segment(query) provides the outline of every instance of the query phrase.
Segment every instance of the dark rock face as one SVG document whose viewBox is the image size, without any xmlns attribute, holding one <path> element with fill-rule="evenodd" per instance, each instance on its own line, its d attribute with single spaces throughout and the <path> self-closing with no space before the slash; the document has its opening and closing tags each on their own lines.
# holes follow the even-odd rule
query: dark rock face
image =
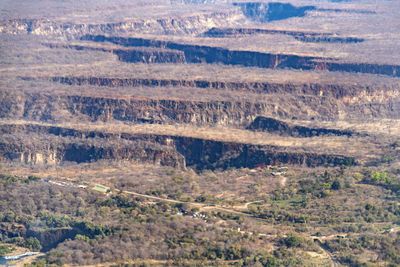
<svg viewBox="0 0 400 267">
<path fill-rule="evenodd" d="M 306 6 L 296 7 L 292 5 L 287 3 L 282 3 L 276 2 L 265 4 L 267 3 L 253 2 L 247 3 L 234 3 L 234 5 L 240 6 L 242 11 L 245 16 L 253 20 L 261 22 L 266 22 L 285 19 L 293 17 L 303 17 L 306 15 L 306 11 L 317 9 L 315 6 Z"/>
<path fill-rule="evenodd" d="M 257 117 L 247 128 L 251 130 L 261 131 L 265 131 L 273 133 L 277 133 L 284 136 L 307 137 L 319 136 L 324 135 L 352 136 L 354 133 L 347 131 L 342 131 L 334 129 L 318 128 L 310 128 L 302 126 L 291 125 L 287 123 L 271 118 L 264 117 Z"/>
<path fill-rule="evenodd" d="M 21 224 L 5 222 L 1 222 L 0 225 L 0 234 L 4 237 L 10 238 L 17 237 L 22 237 L 26 236 L 27 230 L 25 226 Z"/>
<path fill-rule="evenodd" d="M 169 166 L 177 168 L 185 168 L 185 161 L 184 157 L 175 151 L 170 149 L 156 148 L 156 146 L 148 145 L 141 145 L 140 143 L 132 147 L 119 147 L 119 148 L 95 146 L 79 145 L 74 144 L 65 146 L 57 151 L 62 161 L 72 161 L 78 163 L 96 161 L 101 159 L 118 160 L 130 160 L 140 162 L 148 162 L 165 166 Z"/>
<path fill-rule="evenodd" d="M 239 65 L 251 67 L 268 68 L 288 68 L 306 70 L 322 69 L 332 71 L 366 73 L 386 75 L 396 77 L 400 77 L 400 65 L 386 65 L 363 63 L 344 63 L 332 62 L 332 60 L 327 58 L 310 57 L 282 54 L 275 54 L 247 51 L 236 51 L 218 47 L 201 46 L 182 44 L 172 42 L 139 38 L 106 37 L 101 35 L 85 35 L 80 39 L 83 40 L 98 42 L 109 42 L 128 47 L 146 47 L 161 48 L 170 50 L 181 51 L 184 53 L 184 58 L 186 63 L 204 63 L 213 64 L 215 63 L 229 65 Z M 332 38 L 333 42 L 344 42 L 347 40 L 333 39 L 337 37 L 324 36 L 320 37 L 315 37 L 299 36 L 299 38 L 305 41 L 317 41 Z M 351 38 L 346 41 L 351 42 L 357 42 L 361 40 Z M 178 63 L 182 63 L 183 58 L 179 57 Z M 169 56 L 168 62 L 172 62 Z M 130 53 L 137 53 L 135 50 Z"/>
<path fill-rule="evenodd" d="M 18 125 L 3 125 L 0 129 L 2 134 L 15 134 L 19 132 L 34 132 L 41 135 L 53 135 L 63 137 L 75 137 L 74 143 L 62 143 L 63 138 L 58 145 L 50 148 L 56 151 L 58 161 L 88 162 L 103 159 L 122 159 L 153 163 L 180 168 L 191 167 L 198 170 L 206 169 L 229 168 L 238 168 L 245 167 L 252 168 L 260 164 L 267 165 L 292 164 L 312 167 L 321 165 L 332 166 L 354 163 L 354 159 L 345 156 L 302 152 L 294 152 L 282 151 L 282 147 L 272 146 L 264 146 L 230 142 L 226 142 L 179 136 L 175 136 L 151 134 L 132 134 L 126 133 L 116 134 L 91 131 L 83 131 L 51 126 L 29 125 L 25 127 Z M 0 152 L 3 157 L 9 159 L 13 154 L 17 159 L 19 154 L 31 148 L 21 146 L 17 144 L 8 144 L 0 143 Z M 110 147 L 103 145 L 108 141 L 116 138 L 135 142 L 136 146 L 124 146 Z M 36 152 L 44 153 L 50 149 L 43 144 L 41 149 L 40 145 L 36 144 Z M 93 145 L 89 145 L 90 140 L 99 140 Z"/>
<path fill-rule="evenodd" d="M 278 117 L 285 119 L 292 118 L 293 114 L 302 119 L 311 119 L 304 109 L 312 110 L 312 116 L 318 119 L 332 120 L 337 119 L 340 113 L 356 118 L 400 118 L 400 103 L 392 90 L 376 92 L 379 102 L 363 101 L 362 95 L 369 97 L 374 97 L 374 88 L 367 87 L 363 88 L 357 87 L 327 86 L 326 90 L 321 85 L 273 85 L 253 83 L 247 85 L 238 83 L 238 90 L 248 87 L 252 90 L 259 90 L 274 94 L 266 97 L 270 100 L 261 102 L 245 101 L 202 101 L 171 99 L 164 100 L 143 98 L 116 98 L 89 96 L 58 96 L 43 94 L 28 93 L 20 94 L 0 90 L 0 118 L 55 122 L 68 120 L 107 121 L 114 120 L 147 123 L 189 123 L 197 125 L 231 125 L 245 127 L 258 116 Z M 202 82 L 192 82 L 193 86 L 229 86 L 231 84 Z M 166 82 L 162 80 L 147 80 L 143 83 L 157 84 Z M 108 83 L 112 81 L 93 79 L 93 83 Z M 358 100 L 347 103 L 348 96 L 353 96 Z M 137 81 L 126 81 L 133 84 Z M 334 98 L 345 98 L 341 101 Z M 72 82 L 69 78 L 65 82 Z M 320 96 L 321 92 L 327 96 Z"/>
<path fill-rule="evenodd" d="M 379 64 L 357 63 L 341 63 L 330 62 L 326 63 L 326 69 L 331 71 L 352 72 L 366 73 L 386 75 L 396 77 L 400 77 L 400 66 L 398 65 L 389 65 L 385 64 L 379 65 Z"/>
<path fill-rule="evenodd" d="M 111 51 L 117 55 L 119 60 L 126 62 L 130 62 L 153 63 L 174 63 L 178 64 L 181 63 L 185 63 L 185 58 L 184 54 L 180 51 L 168 51 L 160 50 L 162 51 L 155 50 L 157 51 L 135 50 L 136 49 L 128 50 L 116 50 Z"/>
<path fill-rule="evenodd" d="M 360 118 L 400 118 L 400 103 L 396 96 L 395 88 L 374 91 L 374 88 L 368 87 L 363 88 L 351 86 L 347 87 L 331 85 L 326 88 L 318 85 L 289 85 L 272 85 L 255 89 L 275 94 L 266 97 L 270 100 L 261 102 L 245 101 L 201 101 L 173 99 L 167 99 L 163 100 L 143 98 L 116 98 L 74 95 L 70 96 L 57 96 L 41 94 L 23 94 L 11 93 L 0 90 L 0 118 L 6 118 L 42 121 L 50 121 L 65 120 L 65 117 L 59 117 L 60 114 L 68 114 L 68 117 L 93 121 L 106 121 L 113 120 L 156 123 L 171 123 L 176 122 L 200 125 L 227 125 L 246 126 L 258 116 L 271 116 L 283 118 L 291 118 L 295 113 L 298 118 L 310 119 L 304 108 L 311 110 L 315 119 L 337 119 L 340 113 L 345 114 L 349 117 Z M 378 99 L 377 101 L 363 100 L 364 96 Z M 353 96 L 358 100 L 349 102 L 347 96 Z M 343 101 L 334 99 L 344 97 Z M 249 88 L 255 88 L 257 84 Z M 160 81 L 155 80 L 154 84 Z"/>
<path fill-rule="evenodd" d="M 346 97 L 358 96 L 362 92 L 367 92 L 371 93 L 380 90 L 367 86 L 364 87 L 356 85 L 348 86 L 344 85 L 316 84 L 293 84 L 287 83 L 283 84 L 263 82 L 238 82 L 218 81 L 196 80 L 183 80 L 161 79 L 145 79 L 139 78 L 123 79 L 115 78 L 93 77 L 59 77 L 54 77 L 43 78 L 51 81 L 71 85 L 89 85 L 113 87 L 123 86 L 134 87 L 146 86 L 157 87 L 165 87 L 169 86 L 174 87 L 187 87 L 203 89 L 210 89 L 223 90 L 228 89 L 234 91 L 239 91 L 266 94 L 281 94 L 304 95 L 304 94 L 318 96 L 327 96 L 339 99 Z M 28 80 L 31 78 L 23 78 Z"/>
<path fill-rule="evenodd" d="M 182 155 L 173 149 L 156 143 L 152 143 L 134 142 L 130 144 L 124 144 L 117 146 L 113 146 L 107 145 L 107 139 L 91 141 L 91 144 L 85 144 L 85 139 L 71 139 L 67 140 L 62 140 L 57 144 L 48 145 L 40 143 L 35 143 L 34 147 L 20 144 L 0 142 L 0 155 L 5 159 L 17 161 L 26 155 L 31 156 L 27 162 L 33 165 L 46 164 L 53 164 L 61 162 L 68 161 L 79 163 L 89 162 L 101 160 L 128 160 L 136 162 L 142 162 L 154 164 L 158 164 L 164 166 L 169 166 L 181 169 L 186 167 L 185 159 Z"/>
<path fill-rule="evenodd" d="M 281 121 L 270 118 L 264 117 L 257 117 L 248 127 L 248 129 L 254 130 L 258 130 L 272 132 L 276 132 L 286 134 L 291 130 L 291 128 L 288 124 Z"/>
<path fill-rule="evenodd" d="M 77 223 L 71 227 L 62 227 L 50 228 L 46 226 L 44 227 L 31 227 L 27 229 L 25 225 L 14 223 L 1 222 L 0 225 L 0 233 L 4 236 L 9 238 L 18 237 L 28 238 L 31 237 L 38 239 L 42 247 L 42 252 L 46 252 L 54 248 L 60 243 L 68 239 L 74 239 L 77 234 L 90 234 L 88 230 L 80 226 L 85 223 Z"/>
<path fill-rule="evenodd" d="M 41 95 L 28 95 L 19 99 L 18 103 L 11 101 L 10 109 L 4 109 L 0 116 L 2 118 L 12 117 L 46 121 L 52 121 L 60 111 L 69 113 L 71 116 L 84 117 L 92 121 L 105 121 L 114 120 L 138 122 L 169 123 L 176 122 L 191 123 L 199 125 L 216 124 L 226 125 L 230 124 L 235 125 L 245 125 L 248 121 L 253 119 L 254 114 L 259 114 L 271 108 L 271 105 L 267 103 L 259 103 L 224 101 L 215 101 L 209 102 L 201 101 L 142 99 L 144 98 L 120 99 L 97 97 L 67 96 L 61 96 Z M 0 97 L 0 103 L 7 102 L 9 98 L 12 98 L 16 96 L 8 96 Z"/>
<path fill-rule="evenodd" d="M 213 28 L 204 33 L 204 36 L 215 38 L 228 37 L 236 37 L 249 35 L 262 34 L 281 34 L 291 36 L 300 41 L 307 42 L 313 42 L 317 43 L 321 42 L 334 43 L 357 43 L 365 41 L 361 38 L 349 37 L 339 37 L 333 36 L 329 33 L 305 32 L 297 31 L 275 30 L 262 29 L 254 28 Z"/>
<path fill-rule="evenodd" d="M 354 159 L 338 155 L 330 155 L 313 153 L 293 152 L 288 152 L 280 151 L 280 147 L 268 146 L 263 146 L 235 143 L 206 140 L 191 138 L 187 138 L 177 137 L 176 142 L 177 150 L 184 155 L 188 166 L 192 166 L 198 169 L 214 169 L 219 168 L 226 169 L 231 167 L 238 168 L 244 167 L 251 168 L 260 165 L 276 165 L 283 164 L 302 165 L 310 167 L 321 166 L 335 166 L 354 163 Z"/>
<path fill-rule="evenodd" d="M 284 68 L 286 67 L 298 69 L 312 69 L 313 67 L 312 61 L 320 58 L 314 57 L 302 57 L 295 55 L 282 55 L 265 53 L 248 51 L 237 51 L 216 47 L 189 45 L 163 41 L 138 38 L 131 38 L 111 37 L 86 35 L 81 38 L 81 40 L 87 40 L 97 42 L 109 42 L 128 47 L 148 47 L 161 48 L 183 52 L 186 63 L 206 63 L 211 64 L 218 63 L 228 65 L 239 65 L 264 68 Z M 182 63 L 180 61 L 176 63 Z"/>
<path fill-rule="evenodd" d="M 10 238 L 17 237 L 21 237 L 26 238 L 33 237 L 37 238 L 42 246 L 42 251 L 47 251 L 57 246 L 57 244 L 69 238 L 74 238 L 78 231 L 71 228 L 53 228 L 39 229 L 31 228 L 27 229 L 24 225 L 15 223 L 2 222 L 0 225 L 0 233 L 4 236 Z"/>
<path fill-rule="evenodd" d="M 39 229 L 29 229 L 26 235 L 26 237 L 34 237 L 38 239 L 42 246 L 42 251 L 48 251 L 53 248 L 54 248 L 60 243 L 67 239 L 73 239 L 78 232 L 76 229 L 65 227 L 67 228 L 61 228 Z"/>
<path fill-rule="evenodd" d="M 319 42 L 328 43 L 357 43 L 364 42 L 364 39 L 360 38 L 352 37 L 341 37 L 325 36 L 321 35 L 323 36 L 299 36 L 293 37 L 297 40 L 304 42 L 321 43 Z"/>
</svg>

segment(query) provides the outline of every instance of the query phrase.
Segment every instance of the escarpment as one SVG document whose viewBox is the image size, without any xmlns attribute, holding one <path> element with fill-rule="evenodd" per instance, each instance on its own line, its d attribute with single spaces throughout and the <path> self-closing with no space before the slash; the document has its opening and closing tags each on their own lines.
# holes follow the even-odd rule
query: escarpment
<svg viewBox="0 0 400 267">
<path fill-rule="evenodd" d="M 295 39 L 304 42 L 313 42 L 317 43 L 321 42 L 330 43 L 357 43 L 366 41 L 362 38 L 352 37 L 342 37 L 334 36 L 330 33 L 307 32 L 299 31 L 275 30 L 268 29 L 250 28 L 213 28 L 204 33 L 204 36 L 215 38 L 233 37 L 237 37 L 251 35 L 261 34 L 266 35 L 279 34 L 291 36 Z"/>
<path fill-rule="evenodd" d="M 185 123 L 197 125 L 228 125 L 242 128 L 247 126 L 258 116 L 276 117 L 284 119 L 323 119 L 328 120 L 339 119 L 342 115 L 351 118 L 399 118 L 400 102 L 396 96 L 390 93 L 384 94 L 380 91 L 375 94 L 365 96 L 361 94 L 353 97 L 344 97 L 338 100 L 330 97 L 291 94 L 284 92 L 266 95 L 264 101 L 242 100 L 226 100 L 222 99 L 208 100 L 188 100 L 171 97 L 167 97 L 163 99 L 154 99 L 146 97 L 103 97 L 95 95 L 90 96 L 72 95 L 60 95 L 31 93 L 17 94 L 0 91 L 0 117 L 7 119 L 20 119 L 37 121 L 58 122 L 79 121 L 96 122 L 119 121 L 139 123 Z"/>
<path fill-rule="evenodd" d="M 337 84 L 320 84 L 316 83 L 302 84 L 287 83 L 257 82 L 240 82 L 220 81 L 198 80 L 155 79 L 135 78 L 119 78 L 97 77 L 85 77 L 81 76 L 73 77 L 67 76 L 63 77 L 57 76 L 52 77 L 43 77 L 40 79 L 71 85 L 77 85 L 81 86 L 88 85 L 115 87 L 124 87 L 122 86 L 133 87 L 147 86 L 154 87 L 187 87 L 199 89 L 205 89 L 226 90 L 239 91 L 247 93 L 270 94 L 312 95 L 323 97 L 332 97 L 337 99 L 357 97 L 361 95 L 368 97 L 373 98 L 382 93 L 392 97 L 398 95 L 398 88 L 390 88 L 355 85 Z M 26 77 L 22 79 L 31 80 L 34 78 Z"/>
<path fill-rule="evenodd" d="M 184 44 L 168 41 L 138 38 L 109 37 L 98 35 L 86 35 L 80 38 L 81 40 L 97 42 L 109 42 L 126 47 L 145 47 L 164 48 L 184 52 L 186 63 L 219 63 L 229 65 L 241 65 L 250 67 L 271 68 L 284 68 L 286 67 L 298 69 L 314 69 L 313 60 L 320 59 L 317 57 L 305 57 L 294 55 L 265 53 L 250 51 L 239 51 L 231 50 L 219 47 L 203 46 Z"/>
<path fill-rule="evenodd" d="M 260 164 L 269 165 L 289 164 L 309 166 L 334 166 L 346 164 L 355 164 L 354 157 L 331 154 L 322 154 L 303 151 L 290 151 L 283 147 L 267 145 L 257 145 L 242 143 L 218 141 L 175 135 L 117 133 L 94 131 L 89 131 L 51 126 L 33 125 L 14 125 L 4 124 L 0 126 L 0 131 L 5 140 L 0 143 L 0 149 L 2 157 L 12 160 L 19 160 L 29 164 L 56 164 L 63 161 L 88 162 L 104 159 L 125 160 L 132 160 L 142 162 L 150 162 L 162 165 L 171 166 L 179 168 L 192 167 L 196 169 L 238 168 L 245 167 L 252 168 Z M 21 139 L 30 138 L 26 134 L 37 136 L 48 136 L 47 138 L 54 139 L 51 146 L 37 139 L 31 138 L 30 144 L 19 144 Z M 11 138 L 16 135 L 21 138 Z"/>
<path fill-rule="evenodd" d="M 118 0 L 96 1 L 2 0 L 0 6 L 0 253 L 14 256 L 0 258 L 0 264 L 39 266 L 99 266 L 146 265 L 225 266 L 249 264 L 255 266 L 296 264 L 300 266 L 364 265 L 393 266 L 400 263 L 398 229 L 400 186 L 400 1 L 332 0 L 295 1 L 201 0 Z M 20 262 L 9 262 L 21 257 Z"/>
<path fill-rule="evenodd" d="M 37 238 L 42 246 L 42 250 L 44 251 L 48 251 L 53 248 L 54 248 L 60 243 L 69 238 L 69 239 L 73 239 L 80 231 L 71 227 L 64 227 L 45 229 L 37 228 L 33 227 L 27 231 L 26 237 L 32 237 Z"/>
<path fill-rule="evenodd" d="M 194 34 L 198 34 L 208 29 L 208 24 L 223 25 L 228 21 L 235 21 L 242 16 L 238 10 L 231 9 L 223 11 L 210 11 L 197 14 L 190 14 L 182 16 L 170 17 L 172 16 L 158 17 L 147 19 L 135 18 L 133 19 L 114 22 L 102 23 L 80 23 L 73 20 L 67 21 L 62 21 L 43 19 L 31 19 L 27 18 L 4 20 L 0 22 L 0 33 L 21 34 L 31 34 L 41 36 L 65 36 L 69 38 L 75 38 L 87 34 L 99 34 L 106 33 L 110 34 L 123 33 L 138 34 L 143 33 L 175 35 Z"/>
<path fill-rule="evenodd" d="M 201 124 L 239 125 L 244 124 L 256 114 L 260 114 L 264 112 L 268 109 L 272 109 L 271 105 L 266 103 L 257 103 L 222 101 L 214 101 L 210 102 L 200 101 L 193 101 L 166 99 L 143 99 L 139 98 L 121 99 L 98 97 L 37 95 L 23 95 L 18 102 L 13 104 L 9 109 L 4 109 L 1 118 L 16 118 L 43 121 L 51 121 L 63 119 L 59 117 L 60 112 L 64 115 L 64 119 L 71 118 L 77 118 L 89 121 L 108 121 L 112 120 L 136 122 L 159 123 L 171 123 L 175 122 Z M 8 102 L 7 98 L 3 98 L 1 102 Z"/>
<path fill-rule="evenodd" d="M 0 22 L 0 48 L 7 52 L 0 63 L 4 78 L 0 78 L 0 117 L 2 121 L 15 122 L 14 131 L 1 129 L 1 154 L 3 158 L 29 164 L 53 165 L 64 161 L 85 162 L 104 160 L 125 160 L 152 163 L 180 168 L 191 167 L 198 169 L 237 168 L 286 163 L 312 167 L 323 165 L 329 166 L 353 163 L 356 152 L 336 147 L 338 141 L 344 148 L 353 142 L 362 145 L 361 139 L 374 137 L 359 134 L 352 126 L 368 121 L 396 121 L 400 119 L 399 60 L 392 48 L 395 42 L 385 42 L 381 30 L 372 27 L 371 32 L 357 32 L 352 28 L 341 30 L 340 25 L 347 23 L 360 23 L 355 17 L 374 18 L 383 14 L 369 10 L 325 7 L 320 3 L 310 6 L 296 6 L 289 3 L 229 3 L 225 1 L 202 1 L 175 1 L 143 2 L 141 7 L 131 3 L 119 10 L 95 10 L 86 17 L 64 14 L 59 18 L 41 19 L 46 16 L 17 16 L 4 19 Z M 116 132 L 104 129 L 98 131 L 81 129 L 78 124 L 89 127 L 122 125 L 141 128 L 143 132 Z M 165 127 L 189 127 L 188 133 L 160 133 Z M 383 145 L 377 145 L 369 150 L 374 158 L 381 156 Z M 340 14 L 346 22 L 334 27 L 328 27 Z M 222 135 L 215 129 L 223 129 L 222 134 L 241 133 L 242 140 Z M 210 134 L 195 135 L 197 129 L 212 129 Z M 18 122 L 24 124 L 25 129 L 19 129 Z M 372 48 L 371 57 L 364 56 Z M 61 127 L 65 123 L 76 127 Z M 397 36 L 395 28 L 390 35 Z"/>
<path fill-rule="evenodd" d="M 78 120 L 90 122 L 101 121 L 105 122 L 113 120 L 140 123 L 188 123 L 196 125 L 224 125 L 247 126 L 257 115 L 268 114 L 280 115 L 284 117 L 295 107 L 289 106 L 278 106 L 274 103 L 223 100 L 205 101 L 174 99 L 125 98 L 115 98 L 91 96 L 56 96 L 49 94 L 30 94 L 16 95 L 12 94 L 0 97 L 0 103 L 7 102 L 9 108 L 2 109 L 1 118 L 6 118 L 54 122 L 60 121 L 64 122 Z M 321 100 L 304 98 L 304 105 L 316 107 L 320 106 Z M 338 115 L 329 113 L 324 114 L 325 110 L 321 110 L 314 115 L 330 117 Z M 335 105 L 327 101 L 326 105 Z M 302 114 L 300 109 L 298 115 Z"/>
<path fill-rule="evenodd" d="M 277 2 L 273 3 L 251 2 L 245 3 L 234 3 L 234 5 L 240 6 L 242 11 L 245 16 L 250 18 L 253 20 L 261 22 L 265 22 L 277 20 L 281 20 L 286 19 L 292 17 L 301 17 L 305 16 L 307 11 L 316 9 L 316 6 L 300 6 L 298 7 L 288 3 L 283 3 Z"/>
<path fill-rule="evenodd" d="M 108 37 L 101 35 L 84 35 L 81 40 L 97 42 L 108 42 L 127 47 L 148 47 L 161 48 L 179 51 L 183 51 L 186 63 L 208 63 L 206 64 L 216 63 L 230 65 L 240 65 L 249 67 L 270 68 L 279 69 L 288 68 L 306 70 L 322 70 L 348 72 L 366 73 L 386 75 L 396 77 L 400 77 L 400 65 L 394 64 L 355 63 L 347 62 L 336 62 L 331 58 L 326 58 L 311 56 L 301 56 L 293 54 L 281 54 L 265 53 L 252 51 L 232 50 L 220 47 L 193 45 L 179 43 L 154 39 L 113 37 Z M 299 37 L 307 41 L 307 37 Z"/>
<path fill-rule="evenodd" d="M 3 158 L 10 160 L 32 165 L 55 165 L 65 161 L 81 163 L 103 160 L 129 160 L 135 162 L 144 162 L 179 168 L 185 168 L 185 160 L 183 156 L 169 147 L 156 143 L 145 142 L 138 140 L 134 141 L 102 140 L 98 138 L 88 140 L 76 138 L 56 138 L 52 136 L 48 136 L 47 140 L 50 144 L 44 142 L 36 135 L 25 136 L 22 134 L 17 137 L 7 135 L 3 135 L 3 139 L 0 145 L 0 149 Z"/>
<path fill-rule="evenodd" d="M 350 131 L 343 131 L 334 129 L 318 128 L 311 128 L 302 126 L 294 125 L 289 124 L 272 118 L 264 117 L 258 117 L 246 128 L 248 129 L 258 131 L 265 131 L 273 133 L 278 133 L 281 135 L 308 137 L 324 135 L 352 136 L 354 133 Z"/>
<path fill-rule="evenodd" d="M 132 62 L 155 63 L 175 63 L 180 64 L 185 62 L 185 58 L 183 53 L 179 51 L 172 51 L 174 50 L 169 51 L 164 50 L 158 51 L 154 49 L 148 50 L 132 49 L 134 50 L 113 50 L 112 52 L 117 55 L 119 60 L 127 62 Z"/>
</svg>

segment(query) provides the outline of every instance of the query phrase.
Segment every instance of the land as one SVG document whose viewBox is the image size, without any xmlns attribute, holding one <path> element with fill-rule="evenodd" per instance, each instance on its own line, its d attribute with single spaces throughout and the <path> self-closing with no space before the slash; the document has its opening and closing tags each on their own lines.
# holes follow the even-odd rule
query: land
<svg viewBox="0 0 400 267">
<path fill-rule="evenodd" d="M 279 2 L 228 1 L 218 0 L 86 1 L 78 6 L 66 1 L 6 1 L 0 8 L 0 242 L 5 254 L 16 255 L 23 251 L 38 251 L 42 252 L 18 263 L 34 266 L 394 266 L 400 265 L 400 67 L 399 48 L 400 31 L 399 4 L 392 1 L 328 1 L 298 0 Z"/>
</svg>

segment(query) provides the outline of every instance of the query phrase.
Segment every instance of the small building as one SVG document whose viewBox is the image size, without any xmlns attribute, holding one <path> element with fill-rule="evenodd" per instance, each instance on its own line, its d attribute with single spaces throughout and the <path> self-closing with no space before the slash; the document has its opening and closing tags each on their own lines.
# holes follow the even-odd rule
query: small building
<svg viewBox="0 0 400 267">
<path fill-rule="evenodd" d="M 101 185 L 97 185 L 93 187 L 92 190 L 97 191 L 103 193 L 107 193 L 110 189 L 111 188 Z"/>
</svg>

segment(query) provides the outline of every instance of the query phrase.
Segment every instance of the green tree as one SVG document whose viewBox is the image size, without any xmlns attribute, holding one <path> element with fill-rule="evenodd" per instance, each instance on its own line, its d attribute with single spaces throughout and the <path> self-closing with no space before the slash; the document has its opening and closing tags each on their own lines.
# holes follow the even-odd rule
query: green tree
<svg viewBox="0 0 400 267">
<path fill-rule="evenodd" d="M 25 247 L 26 247 L 33 250 L 39 251 L 43 248 L 42 247 L 39 240 L 37 238 L 33 237 L 29 237 L 26 241 L 25 243 Z"/>
<path fill-rule="evenodd" d="M 0 256 L 2 256 L 13 251 L 14 250 L 9 247 L 10 246 L 5 245 L 1 245 L 0 248 Z"/>
<path fill-rule="evenodd" d="M 286 237 L 282 239 L 283 243 L 288 247 L 301 247 L 306 241 L 305 239 L 292 233 L 291 233 Z"/>
<path fill-rule="evenodd" d="M 374 173 L 370 175 L 370 178 L 373 183 L 380 184 L 391 184 L 391 178 L 389 177 L 388 176 L 386 172 L 374 172 Z"/>
<path fill-rule="evenodd" d="M 342 187 L 341 182 L 338 180 L 336 180 L 332 183 L 331 188 L 333 190 L 340 190 Z"/>
</svg>

